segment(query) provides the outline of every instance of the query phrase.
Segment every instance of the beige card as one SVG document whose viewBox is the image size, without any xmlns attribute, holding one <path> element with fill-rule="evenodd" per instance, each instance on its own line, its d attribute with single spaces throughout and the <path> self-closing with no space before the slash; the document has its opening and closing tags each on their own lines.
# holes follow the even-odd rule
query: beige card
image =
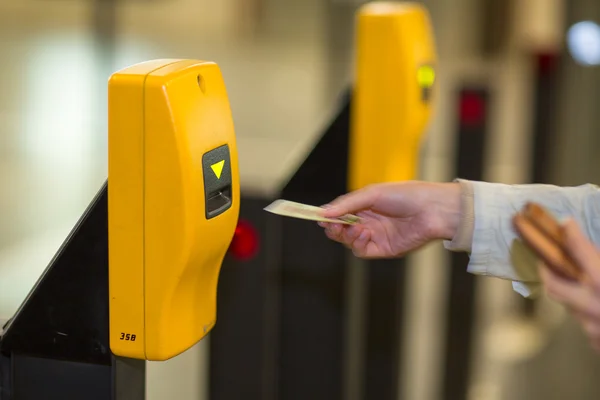
<svg viewBox="0 0 600 400">
<path fill-rule="evenodd" d="M 275 201 L 263 209 L 267 211 L 276 214 L 284 216 L 308 220 L 346 224 L 352 225 L 360 222 L 360 217 L 350 214 L 345 215 L 339 218 L 324 218 L 322 214 L 324 210 L 322 207 L 313 206 L 290 201 L 280 199 Z"/>
</svg>

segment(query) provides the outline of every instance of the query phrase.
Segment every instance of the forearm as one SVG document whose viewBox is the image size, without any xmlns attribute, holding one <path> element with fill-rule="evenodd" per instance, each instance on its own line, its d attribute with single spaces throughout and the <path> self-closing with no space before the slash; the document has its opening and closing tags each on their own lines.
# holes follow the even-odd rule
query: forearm
<svg viewBox="0 0 600 400">
<path fill-rule="evenodd" d="M 588 237 L 596 244 L 600 244 L 600 190 L 594 185 L 584 185 L 576 187 L 560 187 L 549 185 L 511 185 L 481 182 L 461 181 L 462 194 L 461 209 L 461 218 L 458 229 L 452 241 L 445 241 L 446 248 L 453 251 L 465 251 L 470 253 L 470 261 L 468 271 L 475 274 L 492 276 L 511 280 L 516 282 L 531 283 L 539 282 L 534 256 L 518 241 L 512 226 L 512 217 L 529 201 L 535 201 L 545 206 L 560 219 L 574 217 Z M 530 294 L 522 285 L 512 285 L 523 295 Z"/>
</svg>

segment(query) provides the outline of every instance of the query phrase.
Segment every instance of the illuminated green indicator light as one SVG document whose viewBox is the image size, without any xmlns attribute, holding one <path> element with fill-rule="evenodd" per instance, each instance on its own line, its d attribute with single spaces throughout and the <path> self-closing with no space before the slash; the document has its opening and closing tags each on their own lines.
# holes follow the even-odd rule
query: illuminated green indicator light
<svg viewBox="0 0 600 400">
<path fill-rule="evenodd" d="M 428 65 L 418 67 L 417 76 L 417 81 L 420 86 L 426 88 L 433 86 L 435 79 L 435 71 L 433 67 Z"/>
</svg>

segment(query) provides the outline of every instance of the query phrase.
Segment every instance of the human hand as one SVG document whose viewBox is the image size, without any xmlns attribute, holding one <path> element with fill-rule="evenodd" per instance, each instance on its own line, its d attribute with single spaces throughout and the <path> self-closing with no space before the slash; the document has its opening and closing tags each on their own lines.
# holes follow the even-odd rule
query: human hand
<svg viewBox="0 0 600 400">
<path fill-rule="evenodd" d="M 387 258 L 401 256 L 433 240 L 440 239 L 450 240 L 454 237 L 460 218 L 460 185 L 456 183 L 434 183 L 415 181 L 377 184 L 341 196 L 326 206 L 325 217 L 334 218 L 350 213 L 361 217 L 361 223 L 354 225 L 347 225 L 332 223 L 319 223 L 329 238 L 344 244 L 351 249 L 356 256 L 364 258 Z"/>
<path fill-rule="evenodd" d="M 600 252 L 596 246 L 586 238 L 575 221 L 571 220 L 563 226 L 565 237 L 565 246 L 570 256 L 583 272 L 584 278 L 579 281 L 570 280 L 562 277 L 543 264 L 539 271 L 549 297 L 566 306 L 581 325 L 589 339 L 594 350 L 600 353 Z"/>
</svg>

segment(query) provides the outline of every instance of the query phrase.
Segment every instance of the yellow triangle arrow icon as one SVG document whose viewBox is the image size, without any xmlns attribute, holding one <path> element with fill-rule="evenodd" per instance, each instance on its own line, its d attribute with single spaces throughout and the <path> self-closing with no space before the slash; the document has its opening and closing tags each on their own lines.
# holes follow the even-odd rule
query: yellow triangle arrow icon
<svg viewBox="0 0 600 400">
<path fill-rule="evenodd" d="M 215 174 L 219 180 L 224 166 L 225 160 L 223 160 L 211 165 L 211 168 Z"/>
</svg>

